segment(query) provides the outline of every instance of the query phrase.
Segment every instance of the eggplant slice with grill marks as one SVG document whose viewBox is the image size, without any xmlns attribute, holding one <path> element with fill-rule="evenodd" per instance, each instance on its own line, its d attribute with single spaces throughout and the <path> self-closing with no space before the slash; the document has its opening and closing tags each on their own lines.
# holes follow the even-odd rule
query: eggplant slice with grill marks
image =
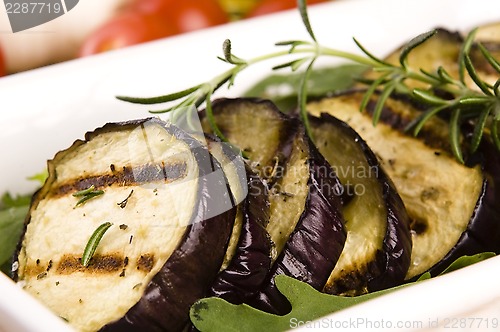
<svg viewBox="0 0 500 332">
<path fill-rule="evenodd" d="M 130 122 L 109 124 L 86 135 L 84 141 L 76 141 L 69 149 L 59 152 L 49 164 L 49 179 L 34 197 L 16 259 L 15 279 L 28 291 L 77 329 L 83 331 L 145 331 L 182 330 L 188 322 L 190 305 L 205 295 L 220 269 L 235 219 L 235 208 L 222 168 L 203 145 L 186 133 L 157 119 L 147 119 Z M 101 239 L 88 265 L 84 266 L 81 261 L 84 248 L 95 229 L 105 221 L 113 224 Z M 105 192 L 80 204 L 73 193 L 90 188 Z"/>
<path fill-rule="evenodd" d="M 499 250 L 500 234 L 499 214 L 492 197 L 498 197 L 494 176 L 483 171 L 480 165 L 468 166 L 458 163 L 450 152 L 447 123 L 438 118 L 432 118 L 423 128 L 419 136 L 415 138 L 402 130 L 421 112 L 406 101 L 389 99 L 383 109 L 380 122 L 374 127 L 370 113 L 376 101 L 374 96 L 368 107 L 368 112 L 359 112 L 363 93 L 355 92 L 340 95 L 309 104 L 308 109 L 314 115 L 328 113 L 346 122 L 360 134 L 377 156 L 380 162 L 393 182 L 406 207 L 410 220 L 413 242 L 411 263 L 405 279 L 412 279 L 427 271 L 434 275 L 440 272 L 455 259 L 465 254 L 469 255 L 481 252 Z"/>
<path fill-rule="evenodd" d="M 379 163 L 376 156 L 358 134 L 345 123 L 327 114 L 321 114 L 321 117 L 309 117 L 315 143 L 321 153 L 332 166 L 344 187 L 350 200 L 345 203 L 342 210 L 347 231 L 347 240 L 341 255 L 324 289 L 328 293 L 352 296 L 395 286 L 403 282 L 410 263 L 411 243 L 409 220 L 405 207 L 393 184 Z"/>
<path fill-rule="evenodd" d="M 274 210 L 271 203 L 271 215 L 277 211 L 288 209 L 296 210 L 300 208 L 300 215 L 297 221 L 291 224 L 293 228 L 282 219 L 277 218 L 271 230 L 275 232 L 275 236 L 287 235 L 286 241 L 282 241 L 282 248 L 271 269 L 268 281 L 257 298 L 249 303 L 253 306 L 274 314 L 286 314 L 291 308 L 289 303 L 286 299 L 277 289 L 274 283 L 274 278 L 278 275 L 283 274 L 307 283 L 318 290 L 322 290 L 340 256 L 346 241 L 346 235 L 343 216 L 341 212 L 342 198 L 342 186 L 330 165 L 311 142 L 305 133 L 304 127 L 300 126 L 295 137 L 290 158 L 285 170 L 284 179 L 289 178 L 284 182 L 278 181 L 271 190 L 278 188 Z M 289 185 L 299 180 L 307 182 L 307 197 L 303 206 L 289 205 L 290 196 L 279 194 L 282 190 L 289 192 L 285 187 L 277 188 L 277 186 Z M 308 166 L 304 171 L 303 165 Z"/>
<path fill-rule="evenodd" d="M 342 250 L 345 240 L 345 232 L 342 215 L 340 211 L 342 186 L 329 165 L 307 138 L 303 127 L 297 119 L 288 117 L 280 112 L 271 102 L 254 99 L 224 99 L 213 102 L 214 120 L 228 141 L 247 153 L 250 163 L 269 187 L 270 217 L 267 229 L 274 244 L 271 270 L 269 277 L 260 294 L 248 303 L 267 311 L 277 313 L 284 313 L 289 309 L 289 305 L 274 286 L 274 276 L 278 274 L 286 274 L 308 283 L 317 289 L 322 289 Z M 202 118 L 203 130 L 210 131 L 207 120 Z"/>
</svg>

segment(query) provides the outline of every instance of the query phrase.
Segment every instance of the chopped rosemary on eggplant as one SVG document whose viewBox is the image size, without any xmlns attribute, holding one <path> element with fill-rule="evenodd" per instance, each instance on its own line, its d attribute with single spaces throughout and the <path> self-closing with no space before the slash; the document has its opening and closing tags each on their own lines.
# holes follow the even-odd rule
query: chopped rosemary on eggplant
<svg viewBox="0 0 500 332">
<path fill-rule="evenodd" d="M 84 267 L 88 266 L 95 252 L 105 233 L 113 224 L 109 222 L 105 222 L 98 227 L 93 233 L 90 237 L 82 255 L 81 262 Z"/>
<path fill-rule="evenodd" d="M 95 190 L 95 186 L 91 185 L 90 187 L 84 190 L 78 191 L 71 195 L 77 198 L 80 198 L 75 205 L 75 207 L 77 207 L 83 204 L 87 201 L 93 198 L 104 194 L 104 190 Z"/>
</svg>

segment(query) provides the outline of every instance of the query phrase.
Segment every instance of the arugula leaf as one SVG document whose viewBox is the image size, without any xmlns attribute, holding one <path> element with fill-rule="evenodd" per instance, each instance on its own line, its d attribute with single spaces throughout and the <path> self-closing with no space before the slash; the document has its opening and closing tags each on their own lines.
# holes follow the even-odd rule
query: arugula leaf
<svg viewBox="0 0 500 332">
<path fill-rule="evenodd" d="M 275 315 L 260 311 L 247 305 L 233 305 L 219 298 L 209 298 L 198 301 L 192 306 L 190 314 L 191 320 L 197 329 L 201 331 L 265 331 L 285 331 L 291 329 L 290 321 L 293 317 L 299 321 L 310 321 L 392 291 L 396 288 L 381 291 L 355 297 L 345 297 L 321 293 L 305 283 L 284 275 L 278 275 L 275 280 L 277 286 L 280 292 L 287 297 L 292 306 L 292 310 L 289 314 L 282 316 Z M 224 316 L 224 320 L 219 319 Z"/>
<path fill-rule="evenodd" d="M 217 331 L 239 332 L 260 330 L 273 331 L 285 331 L 291 329 L 291 319 L 298 321 L 311 321 L 349 307 L 402 288 L 416 284 L 410 283 L 388 289 L 355 297 L 346 297 L 321 293 L 305 283 L 283 275 L 278 275 L 275 280 L 278 289 L 291 303 L 292 311 L 284 316 L 273 315 L 256 309 L 245 304 L 234 305 L 222 299 L 213 297 L 200 300 L 191 307 L 190 314 L 191 321 L 197 329 L 204 332 Z M 441 275 L 448 273 L 494 256 L 494 253 L 487 252 L 471 256 L 463 256 L 453 262 Z M 429 279 L 431 275 L 425 272 L 417 282 Z M 222 321 L 219 317 L 225 317 Z"/>
<path fill-rule="evenodd" d="M 10 266 L 9 261 L 16 247 L 22 232 L 24 224 L 24 220 L 29 210 L 29 201 L 27 205 L 22 205 L 9 207 L 0 211 L 0 265 L 2 268 L 2 272 L 9 274 Z"/>
<path fill-rule="evenodd" d="M 7 192 L 2 195 L 0 202 L 0 271 L 6 274 L 10 274 L 11 259 L 21 235 L 24 225 L 24 220 L 28 212 L 31 201 L 32 194 L 11 196 L 13 195 Z M 48 176 L 48 172 L 45 170 L 40 173 L 34 175 L 28 178 L 30 180 L 36 181 L 43 184 Z"/>
<path fill-rule="evenodd" d="M 466 255 L 461 257 L 457 259 L 446 268 L 440 275 L 442 275 L 462 268 L 476 263 L 495 256 L 496 254 L 492 252 L 483 252 L 485 253 L 480 253 L 475 255 L 469 256 Z"/>
<path fill-rule="evenodd" d="M 285 111 L 293 110 L 297 105 L 297 94 L 303 75 L 302 73 L 295 73 L 291 74 L 274 74 L 265 78 L 256 84 L 244 93 L 244 96 L 251 97 L 258 97 L 266 99 L 270 99 L 277 105 L 280 110 Z M 366 66 L 354 64 L 347 64 L 329 68 L 320 68 L 311 71 L 308 81 L 307 91 L 309 99 L 316 97 L 324 96 L 325 94 L 347 89 L 353 86 L 357 78 L 366 70 Z"/>
</svg>

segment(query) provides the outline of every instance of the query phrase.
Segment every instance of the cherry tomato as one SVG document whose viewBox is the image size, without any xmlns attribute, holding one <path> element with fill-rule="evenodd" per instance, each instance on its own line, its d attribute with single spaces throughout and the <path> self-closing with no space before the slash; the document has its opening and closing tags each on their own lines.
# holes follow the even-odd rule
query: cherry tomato
<svg viewBox="0 0 500 332">
<path fill-rule="evenodd" d="M 116 16 L 99 28 L 93 33 L 87 37 L 80 50 L 79 55 L 84 56 L 99 53 L 161 38 L 176 34 L 177 32 L 164 18 L 158 15 L 145 13 L 139 13 L 127 11 Z"/>
<path fill-rule="evenodd" d="M 297 7 L 297 0 L 262 0 L 256 6 L 256 7 L 247 14 L 246 17 L 253 17 L 272 13 L 284 10 L 295 8 Z M 329 0 L 308 0 L 307 3 L 309 5 L 325 2 Z"/>
<path fill-rule="evenodd" d="M 136 0 L 131 5 L 130 9 L 147 13 L 156 14 L 165 18 L 177 31 L 181 33 L 226 23 L 229 21 L 229 17 L 217 0 Z"/>
</svg>

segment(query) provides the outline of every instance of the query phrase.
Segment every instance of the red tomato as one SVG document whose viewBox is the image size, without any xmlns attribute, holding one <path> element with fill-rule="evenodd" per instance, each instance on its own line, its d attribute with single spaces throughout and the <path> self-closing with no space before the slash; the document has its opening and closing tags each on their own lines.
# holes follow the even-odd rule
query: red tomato
<svg viewBox="0 0 500 332">
<path fill-rule="evenodd" d="M 160 16 L 152 14 L 131 12 L 127 11 L 113 18 L 87 37 L 80 50 L 79 55 L 84 56 L 99 53 L 161 38 L 173 35 L 178 32 Z"/>
<path fill-rule="evenodd" d="M 246 17 L 253 17 L 272 13 L 284 10 L 295 8 L 297 7 L 297 0 L 263 0 L 258 3 L 256 7 L 247 14 Z M 308 0 L 306 4 L 311 5 L 328 1 L 329 0 Z"/>
<path fill-rule="evenodd" d="M 147 13 L 154 13 L 163 17 L 175 28 L 180 32 L 186 32 L 226 23 L 229 21 L 229 17 L 217 0 L 136 0 L 131 5 L 130 9 L 133 11 L 136 10 Z"/>
</svg>

